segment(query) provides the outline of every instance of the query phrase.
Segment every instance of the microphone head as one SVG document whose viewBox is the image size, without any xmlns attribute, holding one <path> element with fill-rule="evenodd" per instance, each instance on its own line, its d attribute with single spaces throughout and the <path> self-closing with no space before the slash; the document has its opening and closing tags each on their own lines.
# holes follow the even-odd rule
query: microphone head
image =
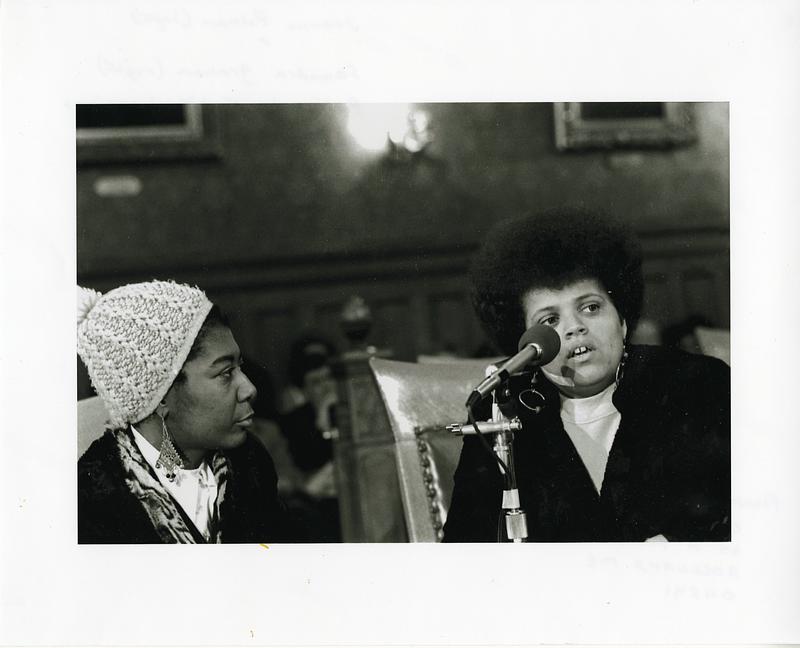
<svg viewBox="0 0 800 648">
<path fill-rule="evenodd" d="M 549 363 L 556 357 L 560 350 L 561 342 L 559 335 L 553 328 L 542 324 L 535 324 L 526 331 L 519 340 L 518 349 L 520 350 L 527 345 L 532 343 L 538 345 L 542 350 L 542 354 L 535 364 L 539 365 L 544 365 Z"/>
</svg>

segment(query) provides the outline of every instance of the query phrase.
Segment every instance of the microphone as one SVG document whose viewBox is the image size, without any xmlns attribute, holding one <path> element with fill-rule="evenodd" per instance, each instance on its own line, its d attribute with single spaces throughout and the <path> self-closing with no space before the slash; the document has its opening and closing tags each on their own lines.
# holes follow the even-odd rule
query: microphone
<svg viewBox="0 0 800 648">
<path fill-rule="evenodd" d="M 537 366 L 547 364 L 553 360 L 560 350 L 561 343 L 558 333 L 551 327 L 541 324 L 536 324 L 528 329 L 520 339 L 517 353 L 502 364 L 494 373 L 483 380 L 472 392 L 467 401 L 466 406 L 471 409 L 477 402 L 495 389 L 511 375 L 530 365 Z"/>
<path fill-rule="evenodd" d="M 494 433 L 495 434 L 519 431 L 523 428 L 519 418 L 514 419 L 505 419 L 501 421 L 481 421 L 474 424 L 467 423 L 461 424 L 456 423 L 448 425 L 447 429 L 450 433 L 461 436 L 465 435 Z M 475 431 L 475 426 L 478 426 L 478 432 Z"/>
</svg>

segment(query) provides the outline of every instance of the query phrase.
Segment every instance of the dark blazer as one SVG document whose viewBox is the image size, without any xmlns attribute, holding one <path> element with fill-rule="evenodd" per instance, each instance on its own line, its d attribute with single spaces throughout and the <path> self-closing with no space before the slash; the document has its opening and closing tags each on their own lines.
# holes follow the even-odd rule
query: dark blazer
<svg viewBox="0 0 800 648">
<path fill-rule="evenodd" d="M 658 347 L 632 346 L 613 400 L 622 418 L 611 449 L 600 495 L 561 423 L 558 393 L 552 384 L 539 377 L 537 387 L 546 397 L 547 405 L 539 415 L 521 406 L 516 410 L 524 426 L 514 437 L 515 462 L 521 505 L 527 515 L 529 541 L 558 542 L 583 541 L 641 541 L 660 534 L 672 541 L 730 541 L 730 368 L 720 360 Z M 498 529 L 505 527 L 500 515 L 503 484 L 495 462 L 475 437 L 465 437 L 459 464 L 455 473 L 453 497 L 445 526 L 445 542 L 498 541 Z M 530 384 L 530 375 L 511 382 L 514 394 Z"/>
<path fill-rule="evenodd" d="M 142 505 L 125 485 L 123 467 L 116 449 L 116 439 L 108 432 L 93 443 L 78 461 L 78 543 L 114 543 L 162 543 Z M 259 442 L 248 434 L 246 440 L 241 446 L 224 452 L 228 460 L 229 472 L 225 495 L 220 512 L 220 526 L 224 543 L 272 543 L 293 541 L 293 531 L 285 509 L 277 498 L 277 477 L 271 457 Z M 198 543 L 205 541 L 191 522 L 183 516 Z"/>
</svg>

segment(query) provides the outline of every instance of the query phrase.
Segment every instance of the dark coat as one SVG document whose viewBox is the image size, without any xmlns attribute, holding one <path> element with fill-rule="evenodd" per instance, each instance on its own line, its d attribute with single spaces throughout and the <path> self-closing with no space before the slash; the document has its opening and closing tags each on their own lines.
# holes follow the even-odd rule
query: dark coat
<svg viewBox="0 0 800 648">
<path fill-rule="evenodd" d="M 125 484 L 123 467 L 116 448 L 117 443 L 112 433 L 107 431 L 102 437 L 93 442 L 78 462 L 78 543 L 139 544 L 162 542 L 143 507 Z M 291 541 L 292 530 L 286 512 L 277 497 L 277 477 L 271 457 L 260 443 L 248 434 L 245 442 L 240 446 L 224 453 L 228 460 L 229 475 L 224 498 L 220 510 L 220 525 L 223 543 L 274 543 Z M 183 517 L 198 542 L 205 542 L 192 523 Z M 181 507 L 176 503 L 179 512 L 183 513 Z"/>
<path fill-rule="evenodd" d="M 527 515 L 529 541 L 551 542 L 590 541 L 641 541 L 660 534 L 672 541 L 722 541 L 730 539 L 730 368 L 720 360 L 658 347 L 630 347 L 624 373 L 612 400 L 621 414 L 621 422 L 612 446 L 599 496 L 586 469 L 565 430 L 560 417 L 558 393 L 550 383 L 539 377 L 537 386 L 547 399 L 547 407 L 538 415 L 521 406 L 517 410 L 524 426 L 514 439 L 515 462 L 521 506 Z M 497 541 L 503 485 L 495 462 L 475 437 L 465 437 L 459 464 L 455 474 L 453 496 L 445 527 L 445 542 Z M 512 382 L 512 392 L 517 392 L 531 383 L 528 375 L 523 385 Z"/>
</svg>

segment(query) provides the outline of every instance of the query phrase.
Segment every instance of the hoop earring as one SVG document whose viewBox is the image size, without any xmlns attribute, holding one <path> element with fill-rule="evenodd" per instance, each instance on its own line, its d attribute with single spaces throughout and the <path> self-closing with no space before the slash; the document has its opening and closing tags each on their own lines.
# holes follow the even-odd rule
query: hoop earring
<svg viewBox="0 0 800 648">
<path fill-rule="evenodd" d="M 519 393 L 518 398 L 519 401 L 523 406 L 537 414 L 539 414 L 544 408 L 546 404 L 546 401 L 543 395 L 536 389 L 536 385 L 538 372 L 533 374 L 531 382 L 530 388 Z"/>
<path fill-rule="evenodd" d="M 184 463 L 173 442 L 170 434 L 166 426 L 165 420 L 163 416 L 159 414 L 162 424 L 162 436 L 159 456 L 156 462 L 156 469 L 163 468 L 166 477 L 170 482 L 174 482 L 176 475 L 176 469 L 184 469 Z"/>
<path fill-rule="evenodd" d="M 618 387 L 621 381 L 624 376 L 624 372 L 625 364 L 628 358 L 628 353 L 625 347 L 623 347 L 623 353 L 619 364 L 616 371 L 615 378 L 615 385 Z"/>
</svg>

